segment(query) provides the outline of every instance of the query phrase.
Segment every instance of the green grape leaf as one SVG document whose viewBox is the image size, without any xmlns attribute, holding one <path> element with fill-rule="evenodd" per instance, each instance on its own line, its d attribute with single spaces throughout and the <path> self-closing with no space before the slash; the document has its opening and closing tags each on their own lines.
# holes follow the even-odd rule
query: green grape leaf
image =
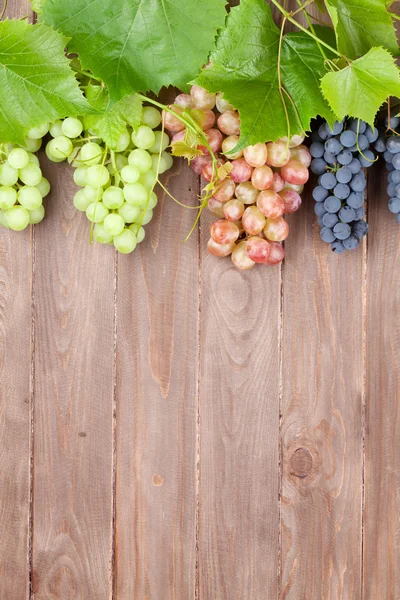
<svg viewBox="0 0 400 600">
<path fill-rule="evenodd" d="M 7 142 L 24 143 L 27 130 L 33 127 L 61 117 L 82 115 L 90 111 L 90 107 L 81 92 L 74 74 L 64 53 L 66 38 L 44 24 L 32 25 L 24 21 L 11 21 L 7 20 L 0 23 L 0 141 Z"/>
<path fill-rule="evenodd" d="M 87 88 L 86 95 L 88 100 L 91 105 L 99 114 L 88 115 L 85 119 L 85 127 L 95 132 L 107 145 L 111 150 L 115 150 L 118 141 L 121 136 L 126 130 L 128 124 L 135 130 L 140 125 L 142 114 L 142 101 L 136 93 L 132 93 L 124 97 L 116 103 L 111 104 L 107 88 L 90 84 Z"/>
<path fill-rule="evenodd" d="M 31 0 L 31 6 L 33 11 L 37 14 L 41 14 L 43 7 L 44 4 L 46 0 Z"/>
<path fill-rule="evenodd" d="M 196 75 L 203 64 L 207 62 L 210 49 L 214 44 L 217 31 L 224 23 L 226 16 L 226 0 L 125 0 L 72 0 L 68 2 L 57 0 L 46 0 L 43 9 L 42 18 L 46 24 L 52 25 L 71 38 L 68 46 L 69 52 L 77 52 L 84 68 L 90 70 L 107 84 L 111 99 L 115 101 L 134 91 L 158 93 L 161 87 L 172 85 L 182 88 Z"/>
<path fill-rule="evenodd" d="M 191 160 L 197 156 L 202 155 L 202 150 L 189 146 L 186 142 L 182 141 L 178 141 L 176 142 L 172 142 L 171 146 L 172 150 L 172 156 L 188 158 L 186 159 Z"/>
<path fill-rule="evenodd" d="M 383 46 L 396 56 L 399 52 L 393 19 L 387 9 L 388 0 L 326 0 L 326 5 L 335 26 L 338 47 L 339 51 L 350 59 L 354 59 L 367 53 L 372 47 Z"/>
<path fill-rule="evenodd" d="M 382 48 L 372 48 L 367 54 L 353 62 L 342 70 L 328 73 L 322 78 L 321 87 L 324 95 L 339 121 L 347 115 L 361 119 L 373 126 L 376 114 L 388 96 L 400 96 L 400 72 L 395 63 L 394 59 L 388 51 Z"/>
<path fill-rule="evenodd" d="M 311 118 L 320 114 L 332 122 L 333 116 L 320 91 L 320 79 L 325 74 L 324 59 L 315 41 L 304 33 L 295 33 L 284 36 L 282 48 L 281 65 L 284 105 L 279 89 L 278 66 L 278 57 L 280 32 L 273 20 L 269 5 L 262 0 L 242 0 L 239 6 L 232 9 L 227 20 L 226 28 L 220 33 L 215 51 L 210 56 L 211 66 L 202 70 L 194 82 L 212 92 L 223 92 L 225 98 L 239 110 L 241 122 L 241 136 L 236 151 L 254 143 L 278 139 L 288 134 L 288 119 L 290 124 L 290 135 L 298 134 L 309 127 Z"/>
</svg>

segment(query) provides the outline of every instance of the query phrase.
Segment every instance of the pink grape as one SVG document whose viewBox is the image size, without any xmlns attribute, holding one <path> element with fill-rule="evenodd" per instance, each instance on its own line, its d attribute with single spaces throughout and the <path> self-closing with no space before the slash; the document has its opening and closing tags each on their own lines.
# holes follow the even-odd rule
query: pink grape
<svg viewBox="0 0 400 600">
<path fill-rule="evenodd" d="M 281 199 L 283 200 L 285 208 L 284 213 L 289 214 L 296 212 L 300 207 L 302 202 L 300 195 L 296 192 L 292 190 L 283 190 L 280 194 Z"/>
<path fill-rule="evenodd" d="M 295 191 L 300 194 L 302 193 L 304 189 L 304 185 L 291 184 L 286 182 L 283 188 L 283 190 L 291 190 Z"/>
<path fill-rule="evenodd" d="M 204 131 L 208 130 L 213 127 L 216 121 L 216 117 L 213 111 L 209 109 L 192 109 L 191 112 L 192 117 L 194 118 L 199 125 Z"/>
<path fill-rule="evenodd" d="M 219 218 L 223 218 L 224 216 L 223 207 L 223 203 L 219 201 L 214 197 L 213 197 L 208 200 L 208 209 L 215 215 Z"/>
<path fill-rule="evenodd" d="M 256 264 L 248 255 L 246 251 L 246 241 L 241 241 L 243 242 L 238 243 L 234 249 L 231 256 L 233 264 L 235 265 L 235 267 L 241 270 L 247 270 L 252 268 Z"/>
<path fill-rule="evenodd" d="M 216 95 L 212 93 L 208 93 L 205 89 L 197 85 L 193 85 L 190 90 L 190 94 L 192 98 L 194 106 L 201 109 L 214 109 L 216 102 Z"/>
<path fill-rule="evenodd" d="M 270 244 L 268 241 L 257 236 L 253 236 L 247 240 L 246 245 L 246 250 L 247 254 L 252 261 L 256 263 L 267 263 L 270 253 Z"/>
<path fill-rule="evenodd" d="M 234 148 L 235 148 L 239 141 L 239 137 L 235 135 L 232 135 L 225 138 L 222 143 L 222 152 L 226 154 L 226 153 L 230 153 L 227 156 L 228 159 L 233 160 L 240 158 L 243 156 L 243 151 L 241 150 L 237 152 L 233 153 L 229 152 Z"/>
<path fill-rule="evenodd" d="M 193 101 L 192 97 L 188 94 L 180 93 L 175 99 L 174 104 L 181 106 L 184 108 L 192 108 L 193 106 Z"/>
<path fill-rule="evenodd" d="M 278 193 L 284 188 L 285 184 L 285 183 L 281 176 L 277 171 L 273 175 L 273 181 L 271 185 L 271 189 L 274 191 Z"/>
<path fill-rule="evenodd" d="M 267 219 L 263 231 L 265 236 L 268 240 L 273 241 L 279 242 L 283 241 L 288 237 L 289 231 L 289 226 L 283 217 L 279 217 L 275 219 Z"/>
<path fill-rule="evenodd" d="M 261 167 L 266 164 L 267 156 L 267 148 L 266 144 L 258 143 L 258 144 L 251 146 L 246 147 L 243 152 L 245 160 L 250 166 L 255 167 Z"/>
<path fill-rule="evenodd" d="M 252 235 L 256 235 L 260 233 L 263 229 L 266 222 L 266 218 L 256 206 L 250 206 L 245 209 L 242 218 L 242 224 L 244 229 L 248 234 Z"/>
<path fill-rule="evenodd" d="M 239 220 L 242 216 L 244 212 L 245 207 L 243 203 L 236 199 L 233 199 L 223 204 L 223 213 L 225 218 L 229 221 L 235 221 Z"/>
<path fill-rule="evenodd" d="M 226 179 L 217 184 L 216 190 L 214 191 L 213 198 L 220 202 L 224 203 L 230 200 L 234 197 L 236 188 L 235 183 L 230 178 L 226 178 Z"/>
<path fill-rule="evenodd" d="M 229 110 L 234 110 L 234 109 L 233 105 L 223 98 L 223 94 L 219 92 L 216 96 L 216 106 L 217 110 L 221 113 L 223 113 Z"/>
<path fill-rule="evenodd" d="M 220 257 L 225 257 L 230 255 L 235 248 L 235 244 L 234 242 L 226 244 L 219 244 L 215 242 L 211 237 L 207 244 L 207 248 L 210 253 L 215 256 Z"/>
<path fill-rule="evenodd" d="M 184 130 L 185 126 L 179 119 L 168 111 L 163 111 L 162 115 L 163 115 L 165 129 L 175 133 Z M 168 109 L 171 109 L 174 113 L 179 115 L 183 112 L 183 108 L 180 106 L 169 105 Z"/>
<path fill-rule="evenodd" d="M 292 160 L 282 167 L 281 171 L 281 175 L 285 181 L 291 184 L 295 184 L 300 185 L 304 184 L 308 181 L 309 177 L 309 172 L 307 168 L 300 161 Z"/>
<path fill-rule="evenodd" d="M 221 244 L 229 244 L 236 241 L 239 237 L 240 231 L 236 224 L 223 219 L 219 219 L 212 224 L 210 229 L 210 233 L 212 238 L 216 243 Z"/>
<path fill-rule="evenodd" d="M 226 135 L 240 135 L 240 121 L 238 113 L 235 111 L 226 111 L 220 115 L 217 121 L 217 124 L 220 130 Z"/>
<path fill-rule="evenodd" d="M 210 129 L 205 132 L 209 144 L 214 154 L 218 153 L 221 148 L 222 144 L 223 137 L 220 131 L 216 129 Z M 205 154 L 209 154 L 209 149 L 204 145 L 199 145 L 198 148 Z"/>
<path fill-rule="evenodd" d="M 190 165 L 192 169 L 196 174 L 201 175 L 202 171 L 203 168 L 205 164 L 212 162 L 211 156 L 209 155 L 202 155 L 200 156 L 196 156 L 190 163 Z"/>
<path fill-rule="evenodd" d="M 303 145 L 300 145 L 290 150 L 292 151 L 290 152 L 291 156 L 291 160 L 297 160 L 303 164 L 303 166 L 307 167 L 308 168 L 310 166 L 312 159 L 311 155 L 307 147 Z"/>
<path fill-rule="evenodd" d="M 249 181 L 245 181 L 247 182 L 240 183 L 236 188 L 235 194 L 237 199 L 238 199 L 245 204 L 255 204 L 259 192 Z"/>
<path fill-rule="evenodd" d="M 274 167 L 281 167 L 289 162 L 290 158 L 290 151 L 285 142 L 279 140 L 276 142 L 272 142 L 267 144 L 267 149 L 268 153 L 267 160 L 267 164 Z"/>
<path fill-rule="evenodd" d="M 283 215 L 285 211 L 285 205 L 283 200 L 277 193 L 272 190 L 266 190 L 259 193 L 257 200 L 257 208 L 261 211 L 263 215 L 269 218 L 274 219 Z"/>
<path fill-rule="evenodd" d="M 271 241 L 270 244 L 270 254 L 267 262 L 270 266 L 275 265 L 279 263 L 283 260 L 285 254 L 283 246 L 281 243 Z"/>
<path fill-rule="evenodd" d="M 256 189 L 261 190 L 266 190 L 272 185 L 273 181 L 273 171 L 269 166 L 265 165 L 260 167 L 255 168 L 252 174 L 251 180 L 252 184 Z"/>
<path fill-rule="evenodd" d="M 231 179 L 236 183 L 240 183 L 250 180 L 253 170 L 253 168 L 242 158 L 235 160 L 231 162 L 232 166 L 232 170 L 230 174 Z"/>
<path fill-rule="evenodd" d="M 215 170 L 212 162 L 207 162 L 204 166 L 201 173 L 202 177 L 208 182 L 209 182 L 213 179 L 214 181 L 217 177 L 217 173 L 213 171 Z M 217 169 L 224 164 L 222 161 L 217 161 L 216 169 L 217 167 Z"/>
<path fill-rule="evenodd" d="M 174 142 L 183 141 L 185 137 L 186 133 L 186 130 L 182 130 L 174 134 L 171 138 L 171 143 Z"/>
</svg>

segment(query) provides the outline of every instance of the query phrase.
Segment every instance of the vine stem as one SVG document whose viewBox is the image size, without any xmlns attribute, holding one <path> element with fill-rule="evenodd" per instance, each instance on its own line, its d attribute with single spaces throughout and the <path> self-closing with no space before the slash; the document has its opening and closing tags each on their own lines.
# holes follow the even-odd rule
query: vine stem
<svg viewBox="0 0 400 600">
<path fill-rule="evenodd" d="M 288 145 L 289 147 L 290 139 L 290 121 L 288 111 L 282 89 L 281 66 L 281 59 L 282 47 L 284 31 L 287 19 L 288 17 L 284 16 L 281 27 L 279 43 L 278 56 L 278 78 L 279 92 L 282 102 L 285 114 L 286 121 L 287 125 L 287 129 Z"/>
<path fill-rule="evenodd" d="M 4 0 L 3 4 L 3 8 L 1 13 L 0 16 L 0 20 L 2 20 L 5 14 L 7 7 L 8 0 Z"/>
<path fill-rule="evenodd" d="M 305 16 L 306 19 L 309 26 L 309 28 L 313 34 L 317 37 L 315 31 L 314 27 L 312 23 L 306 8 L 307 7 L 315 1 L 313 0 L 309 0 L 302 4 L 301 0 L 297 0 L 297 4 L 298 3 L 300 8 L 291 15 L 294 16 L 297 12 L 302 11 Z M 317 44 L 319 49 L 326 62 L 328 59 L 325 52 L 318 39 Z"/>
</svg>

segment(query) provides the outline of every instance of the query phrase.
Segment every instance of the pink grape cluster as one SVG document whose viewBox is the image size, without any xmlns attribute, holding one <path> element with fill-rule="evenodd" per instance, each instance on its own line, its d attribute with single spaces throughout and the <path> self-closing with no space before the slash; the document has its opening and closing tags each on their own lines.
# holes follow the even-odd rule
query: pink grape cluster
<svg viewBox="0 0 400 600">
<path fill-rule="evenodd" d="M 218 165 L 229 163 L 229 169 L 224 170 L 226 176 L 215 182 L 215 190 L 208 202 L 208 209 L 219 218 L 211 225 L 208 251 L 215 256 L 222 257 L 231 256 L 234 265 L 241 270 L 251 269 L 257 262 L 275 266 L 284 259 L 284 249 L 282 243 L 289 235 L 289 226 L 284 216 L 298 210 L 301 204 L 301 192 L 308 179 L 311 156 L 307 147 L 302 144 L 304 136 L 294 136 L 288 141 L 286 137 L 270 143 L 260 143 L 232 153 L 239 141 L 240 121 L 238 113 L 231 104 L 224 99 L 222 94 L 213 94 L 198 86 L 193 86 L 188 94 L 179 94 L 171 108 L 177 116 L 168 112 L 164 112 L 165 126 L 173 135 L 172 142 L 183 141 L 186 135 L 185 126 L 178 116 L 188 109 L 191 115 L 204 130 L 210 147 L 218 159 Z M 194 158 L 190 163 L 193 170 L 210 183 L 213 176 L 213 162 L 208 148 L 204 145 L 199 145 L 202 154 Z"/>
</svg>

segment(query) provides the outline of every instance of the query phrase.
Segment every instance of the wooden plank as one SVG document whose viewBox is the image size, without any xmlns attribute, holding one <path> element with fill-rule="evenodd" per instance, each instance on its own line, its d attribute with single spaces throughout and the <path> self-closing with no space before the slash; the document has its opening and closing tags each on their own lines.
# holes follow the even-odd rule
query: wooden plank
<svg viewBox="0 0 400 600">
<path fill-rule="evenodd" d="M 281 597 L 286 600 L 302 598 L 317 600 L 331 598 L 347 600 L 361 598 L 361 562 L 362 484 L 363 450 L 362 446 L 364 257 L 363 248 L 338 257 L 319 238 L 319 227 L 313 211 L 312 185 L 310 185 L 300 212 L 290 218 L 291 233 L 286 243 L 286 256 L 283 275 L 283 355 L 282 378 L 283 388 L 282 409 L 282 504 Z"/>
<path fill-rule="evenodd" d="M 30 465 L 31 395 L 31 342 L 32 326 L 31 295 L 32 261 L 32 233 L 29 229 L 22 232 L 13 232 L 0 227 L 0 446 L 0 598 L 24 600 L 29 598 L 30 504 Z M 30 13 L 29 1 L 9 0 L 5 18 L 21 18 Z"/>
<path fill-rule="evenodd" d="M 224 600 L 275 599 L 278 594 L 279 513 L 278 506 L 279 480 L 279 364 L 280 304 L 280 267 L 255 266 L 250 272 L 241 272 L 234 268 L 229 258 L 217 259 L 207 253 L 206 244 L 209 237 L 209 225 L 215 218 L 209 212 L 202 221 L 202 238 L 201 369 L 200 389 L 201 407 L 200 518 L 199 545 L 200 595 L 201 600 Z"/>
<path fill-rule="evenodd" d="M 400 384 L 400 326 L 398 317 L 400 306 L 400 288 L 398 284 L 398 274 L 400 266 L 400 226 L 387 207 L 387 175 L 383 163 L 380 168 L 375 166 L 368 183 L 370 232 L 368 242 L 367 285 L 367 335 L 366 342 L 367 358 L 366 371 L 365 508 L 364 539 L 364 599 L 369 600 L 394 600 L 400 597 L 400 541 L 399 528 L 400 476 L 400 416 L 399 412 Z"/>
<path fill-rule="evenodd" d="M 181 244 L 195 219 L 195 211 L 182 209 L 166 196 L 159 201 L 153 221 L 146 228 L 146 238 L 131 257 L 120 256 L 118 262 L 117 427 L 116 512 L 116 599 L 179 600 L 194 600 L 196 573 L 196 451 L 198 336 L 198 238 L 195 232 L 186 244 Z M 198 177 L 184 164 L 177 162 L 167 184 L 170 192 L 187 204 L 195 205 L 199 187 Z"/>
<path fill-rule="evenodd" d="M 76 187 L 72 182 L 72 169 L 67 165 L 50 165 L 43 159 L 45 171 L 53 186 L 47 205 L 46 220 L 36 228 L 35 323 L 35 395 L 33 589 L 35 600 L 58 599 L 109 600 L 111 587 L 112 504 L 114 313 L 114 252 L 112 247 L 89 246 L 89 224 L 85 216 L 75 210 L 71 200 Z"/>
</svg>

